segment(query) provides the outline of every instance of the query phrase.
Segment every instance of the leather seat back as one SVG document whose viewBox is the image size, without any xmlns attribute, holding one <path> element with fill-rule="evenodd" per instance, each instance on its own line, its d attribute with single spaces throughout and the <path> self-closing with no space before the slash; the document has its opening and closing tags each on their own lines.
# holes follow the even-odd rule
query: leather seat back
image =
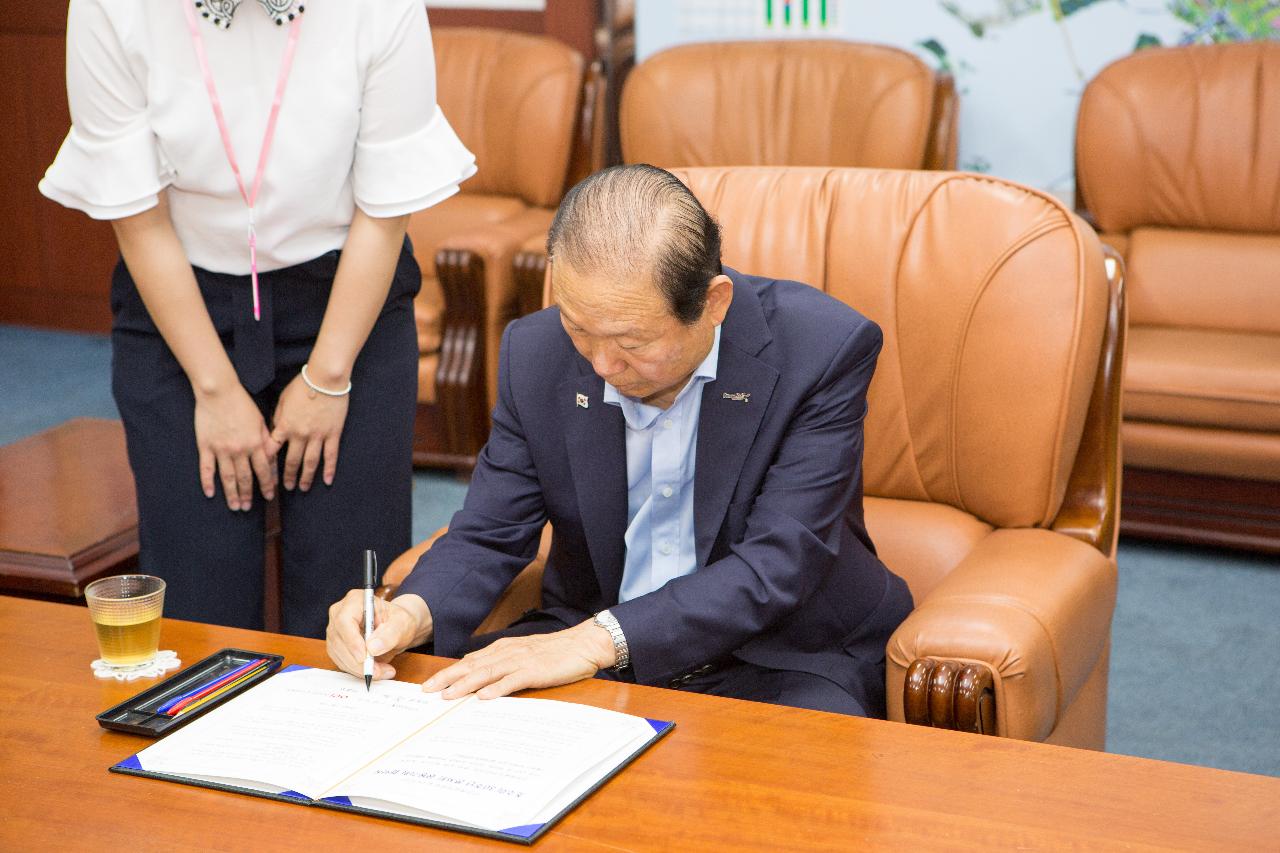
<svg viewBox="0 0 1280 853">
<path fill-rule="evenodd" d="M 1127 232 L 1141 226 L 1272 234 L 1280 232 L 1280 43 L 1259 41 L 1143 50 L 1109 65 L 1090 82 L 1081 98 L 1077 131 L 1077 162 L 1081 196 L 1103 231 Z"/>
<path fill-rule="evenodd" d="M 848 303 L 879 324 L 885 339 L 870 391 L 865 433 L 864 494 L 892 500 L 869 502 L 868 524 L 885 554 L 913 555 L 890 567 L 905 577 L 918 599 L 965 554 L 965 547 L 993 527 L 1049 527 L 1062 506 L 1094 384 L 1110 299 L 1100 244 L 1092 231 L 1054 198 L 1004 181 L 957 173 L 805 168 L 677 169 L 677 173 L 723 225 L 725 263 L 745 272 L 805 281 Z M 961 512 L 929 514 L 950 528 L 948 545 L 934 549 L 914 548 L 908 540 L 931 534 L 915 524 L 893 524 L 895 503 L 904 517 L 917 512 L 907 501 L 945 505 Z M 1036 329 L 1036 334 L 1009 335 L 1009 329 Z"/>
<path fill-rule="evenodd" d="M 1262 41 L 1144 50 L 1109 65 L 1090 82 L 1082 97 L 1077 130 L 1077 170 L 1081 199 L 1104 231 L 1125 235 L 1131 319 L 1135 324 L 1270 333 L 1280 332 L 1280 43 Z"/>
<path fill-rule="evenodd" d="M 477 174 L 462 185 L 463 193 L 516 196 L 530 206 L 555 208 L 565 185 L 584 64 L 576 51 L 551 38 L 485 28 L 440 28 L 432 30 L 437 70 L 437 96 L 439 104 L 463 143 L 477 156 Z"/>
<path fill-rule="evenodd" d="M 622 153 L 626 163 L 646 162 L 665 167 L 724 165 L 802 165 L 925 168 L 937 89 L 934 72 L 912 54 L 892 47 L 834 41 L 793 41 L 789 40 L 685 45 L 656 54 L 633 69 L 624 88 L 620 116 Z"/>
</svg>

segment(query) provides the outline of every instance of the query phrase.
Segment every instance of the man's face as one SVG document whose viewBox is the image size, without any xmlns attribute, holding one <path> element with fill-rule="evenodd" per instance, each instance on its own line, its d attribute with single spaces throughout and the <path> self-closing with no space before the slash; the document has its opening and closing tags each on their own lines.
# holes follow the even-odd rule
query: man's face
<svg viewBox="0 0 1280 853">
<path fill-rule="evenodd" d="M 685 325 L 671 313 L 666 299 L 646 273 L 640 273 L 632 280 L 618 281 L 591 274 L 581 274 L 562 262 L 551 269 L 553 298 L 559 306 L 562 324 L 578 352 L 591 364 L 594 372 L 624 395 L 664 408 L 669 407 L 690 376 L 712 348 L 715 327 L 723 320 L 732 297 L 732 285 L 727 276 L 717 276 L 709 286 L 707 304 L 699 320 Z"/>
</svg>

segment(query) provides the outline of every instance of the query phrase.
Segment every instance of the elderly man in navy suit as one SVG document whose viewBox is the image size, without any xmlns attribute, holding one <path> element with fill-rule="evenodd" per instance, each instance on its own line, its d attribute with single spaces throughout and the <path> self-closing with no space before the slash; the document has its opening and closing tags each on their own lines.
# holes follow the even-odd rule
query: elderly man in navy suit
<svg viewBox="0 0 1280 853">
<path fill-rule="evenodd" d="M 597 676 L 849 714 L 884 715 L 884 644 L 912 606 L 907 586 L 878 560 L 863 519 L 861 461 L 868 388 L 882 341 L 878 326 L 851 308 L 804 284 L 743 275 L 721 266 L 719 227 L 678 178 L 652 166 L 632 165 L 597 172 L 570 191 L 560 207 L 547 240 L 555 306 L 513 322 L 503 335 L 498 397 L 490 437 L 478 460 L 464 507 L 387 604 L 380 604 L 368 651 L 377 657 L 376 678 L 392 677 L 392 656 L 433 639 L 436 654 L 464 657 L 424 683 L 449 698 L 475 692 L 485 698 Z M 498 634 L 471 636 L 507 585 L 535 554 L 544 524 L 553 525 L 553 541 L 543 580 L 541 607 Z M 354 591 L 331 608 L 328 651 L 339 668 L 359 675 L 366 654 L 360 592 Z"/>
</svg>

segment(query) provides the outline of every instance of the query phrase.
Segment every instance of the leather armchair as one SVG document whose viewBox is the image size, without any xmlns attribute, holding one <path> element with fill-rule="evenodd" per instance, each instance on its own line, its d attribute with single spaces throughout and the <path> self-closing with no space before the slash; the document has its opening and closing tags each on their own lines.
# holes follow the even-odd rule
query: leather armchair
<svg viewBox="0 0 1280 853">
<path fill-rule="evenodd" d="M 660 52 L 631 69 L 623 87 L 619 120 L 623 163 L 649 163 L 666 168 L 698 166 L 795 165 L 922 169 L 956 168 L 958 100 L 952 76 L 935 72 L 909 52 L 887 46 L 831 40 L 778 40 L 685 45 Z M 545 248 L 536 242 L 516 257 L 518 288 L 527 302 L 537 300 L 546 266 Z"/>
<path fill-rule="evenodd" d="M 1081 203 L 1096 220 L 1102 239 L 1124 254 L 1131 293 L 1130 356 L 1125 370 L 1123 439 L 1125 463 L 1124 532 L 1142 535 L 1280 552 L 1280 202 L 1280 42 L 1253 42 L 1144 50 L 1108 66 L 1085 88 L 1077 128 L 1077 183 Z"/>
<path fill-rule="evenodd" d="M 530 236 L 547 230 L 565 186 L 583 89 L 583 62 L 577 53 L 552 38 L 476 28 L 440 28 L 433 31 L 440 105 L 463 142 L 476 154 L 478 170 L 455 197 L 411 217 L 409 232 L 424 279 L 415 307 L 420 351 L 418 416 L 415 431 L 415 463 L 470 468 L 488 430 L 488 414 L 495 397 L 498 340 L 505 325 L 516 316 L 518 299 L 512 274 L 512 257 Z"/>
<path fill-rule="evenodd" d="M 664 168 L 733 165 L 799 165 L 923 169 L 955 168 L 957 100 L 951 76 L 933 71 L 911 53 L 887 46 L 831 40 L 778 40 L 684 45 L 660 52 L 633 68 L 623 90 L 620 120 L 622 153 L 626 163 L 647 162 Z"/>
<path fill-rule="evenodd" d="M 863 484 L 868 527 L 883 560 L 911 586 L 918 607 L 893 636 L 887 650 L 890 719 L 1094 748 L 1103 747 L 1110 629 L 1116 589 L 1119 385 L 1125 326 L 1119 263 L 1104 264 L 1104 251 L 1091 229 L 1053 198 L 994 178 L 946 173 L 810 168 L 707 168 L 678 172 L 723 226 L 725 263 L 745 271 L 806 281 L 857 307 L 880 324 L 886 339 L 870 391 Z M 416 561 L 421 548 L 389 569 L 388 583 L 397 583 Z M 537 597 L 500 603 L 511 616 L 537 604 Z M 537 560 L 520 580 L 536 593 Z"/>
</svg>

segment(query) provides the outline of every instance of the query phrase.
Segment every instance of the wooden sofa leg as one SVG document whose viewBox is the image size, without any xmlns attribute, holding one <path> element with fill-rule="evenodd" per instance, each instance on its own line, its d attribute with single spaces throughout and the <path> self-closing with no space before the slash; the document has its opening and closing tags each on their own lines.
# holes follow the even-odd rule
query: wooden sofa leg
<svg viewBox="0 0 1280 853">
<path fill-rule="evenodd" d="M 904 683 L 904 717 L 907 723 L 982 734 L 995 734 L 995 707 L 994 680 L 990 670 L 980 664 L 967 664 L 955 661 L 922 658 L 916 660 L 908 667 Z"/>
</svg>

